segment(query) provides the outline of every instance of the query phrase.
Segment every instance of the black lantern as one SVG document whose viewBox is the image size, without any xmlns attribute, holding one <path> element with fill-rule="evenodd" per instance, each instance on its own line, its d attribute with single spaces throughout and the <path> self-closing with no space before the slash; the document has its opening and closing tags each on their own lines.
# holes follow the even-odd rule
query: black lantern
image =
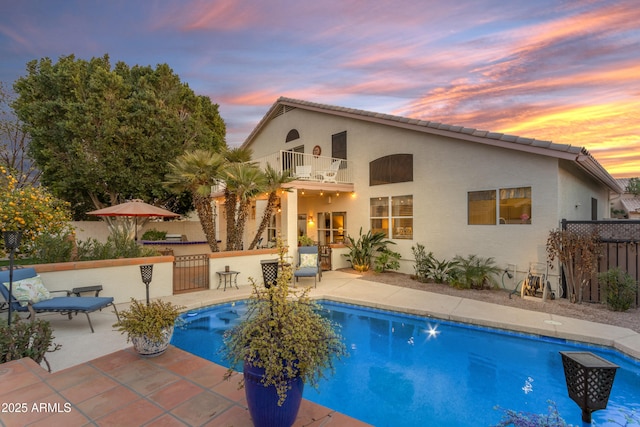
<svg viewBox="0 0 640 427">
<path fill-rule="evenodd" d="M 264 284 L 266 288 L 270 288 L 272 284 L 273 285 L 277 285 L 278 269 L 278 262 L 277 258 L 272 260 L 261 260 L 261 266 Z"/>
<path fill-rule="evenodd" d="M 582 421 L 586 423 L 591 423 L 591 414 L 593 411 L 606 408 L 618 366 L 590 352 L 560 352 L 562 359 L 568 392 L 570 398 L 575 401 L 582 410 Z"/>
<path fill-rule="evenodd" d="M 9 251 L 9 299 L 12 300 L 13 274 L 13 267 L 14 255 L 20 244 L 21 236 L 21 231 L 4 231 L 5 250 Z M 12 316 L 12 302 L 7 300 L 8 306 L 8 326 L 12 325 L 11 324 Z"/>
<path fill-rule="evenodd" d="M 153 266 L 152 264 L 150 265 L 142 265 L 141 264 L 140 269 L 142 280 L 146 287 L 146 302 L 148 306 L 150 302 L 149 291 L 149 284 L 151 283 L 152 279 L 153 270 Z"/>
</svg>

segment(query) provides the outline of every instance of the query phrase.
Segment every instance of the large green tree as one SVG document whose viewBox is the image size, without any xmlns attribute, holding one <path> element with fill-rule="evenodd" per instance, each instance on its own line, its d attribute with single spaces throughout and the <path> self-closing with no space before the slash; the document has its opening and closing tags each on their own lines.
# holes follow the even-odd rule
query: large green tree
<svg viewBox="0 0 640 427">
<path fill-rule="evenodd" d="M 31 137 L 29 153 L 42 173 L 41 181 L 57 196 L 70 202 L 76 217 L 91 209 L 119 203 L 130 198 L 139 198 L 155 204 L 166 204 L 170 194 L 162 185 L 164 175 L 169 172 L 169 163 L 187 150 L 200 148 L 219 151 L 225 147 L 225 125 L 218 112 L 218 106 L 207 97 L 197 95 L 164 63 L 153 68 L 149 66 L 130 66 L 120 61 L 112 68 L 108 55 L 88 60 L 76 59 L 74 55 L 59 58 L 56 64 L 47 58 L 27 63 L 27 75 L 18 79 L 13 86 L 18 96 L 12 106 Z"/>
</svg>

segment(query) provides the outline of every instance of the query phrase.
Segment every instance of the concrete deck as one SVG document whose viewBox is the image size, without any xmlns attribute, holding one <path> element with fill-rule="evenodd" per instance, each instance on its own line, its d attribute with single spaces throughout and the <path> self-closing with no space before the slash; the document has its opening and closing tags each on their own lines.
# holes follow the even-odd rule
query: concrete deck
<svg viewBox="0 0 640 427">
<path fill-rule="evenodd" d="M 630 356 L 640 359 L 640 334 L 629 329 L 589 322 L 545 313 L 529 311 L 450 296 L 382 284 L 361 279 L 356 275 L 336 271 L 323 273 L 323 277 L 317 288 L 312 290 L 312 297 L 330 299 L 335 301 L 393 310 L 443 319 L 584 342 L 613 347 Z M 71 320 L 59 315 L 41 315 L 53 325 L 56 343 L 62 344 L 62 349 L 47 356 L 53 372 L 63 375 L 78 369 L 78 365 L 95 368 L 109 360 L 127 360 L 131 363 L 140 358 L 131 358 L 131 352 L 125 336 L 113 330 L 112 324 L 117 320 L 112 312 L 106 310 L 90 315 L 96 332 L 92 334 L 83 315 Z M 251 286 L 240 284 L 240 289 L 212 290 L 176 295 L 165 299 L 190 309 L 242 299 L 250 296 Z M 308 425 L 328 425 L 332 417 L 339 416 L 326 408 L 319 409 L 309 402 L 305 402 L 306 414 L 321 414 L 324 421 Z M 232 406 L 242 405 L 235 393 L 231 396 L 223 394 L 232 392 L 224 389 L 222 393 L 227 400 L 235 402 Z M 172 348 L 170 354 L 175 358 L 196 357 Z M 0 426 L 23 424 L 6 421 L 5 414 L 0 414 Z M 341 425 L 358 425 L 357 421 L 341 417 Z M 313 285 L 312 279 L 300 279 L 298 286 Z M 251 425 L 244 410 L 244 418 L 236 425 Z M 21 365 L 21 371 L 33 370 L 32 366 Z M 90 423 L 101 424 L 89 416 Z M 8 379 L 5 375 L 2 379 L 3 386 Z M 0 391 L 0 397 L 8 389 Z M 165 368 L 155 365 L 153 369 Z M 181 375 L 172 371 L 170 375 Z M 48 375 L 37 374 L 44 378 Z M 75 366 L 72 370 L 66 369 Z"/>
</svg>

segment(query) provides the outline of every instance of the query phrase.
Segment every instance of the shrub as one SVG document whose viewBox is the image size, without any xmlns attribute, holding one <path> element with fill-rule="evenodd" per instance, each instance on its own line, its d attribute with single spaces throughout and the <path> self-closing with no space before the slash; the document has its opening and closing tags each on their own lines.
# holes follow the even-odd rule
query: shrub
<svg viewBox="0 0 640 427">
<path fill-rule="evenodd" d="M 56 235 L 42 235 L 37 238 L 37 248 L 33 256 L 33 261 L 36 263 L 52 263 L 67 262 L 72 260 L 75 244 L 72 232 Z"/>
<path fill-rule="evenodd" d="M 496 407 L 494 409 L 503 411 L 503 416 L 501 422 L 491 427 L 505 427 L 509 426 L 520 427 L 537 427 L 541 426 L 550 427 L 571 427 L 566 422 L 559 414 L 556 404 L 552 401 L 548 401 L 548 414 L 537 414 L 529 412 L 520 412 L 513 410 Z"/>
<path fill-rule="evenodd" d="M 435 260 L 432 252 L 426 252 L 424 245 L 418 243 L 416 246 L 412 246 L 412 250 L 415 261 L 414 269 L 416 278 L 418 281 L 425 282 L 429 281 L 429 273 L 434 264 Z"/>
<path fill-rule="evenodd" d="M 78 260 L 96 260 L 153 256 L 158 254 L 157 250 L 139 245 L 135 241 L 131 239 L 125 231 L 114 231 L 108 238 L 106 243 L 102 243 L 95 239 L 91 238 L 86 241 L 78 241 Z"/>
<path fill-rule="evenodd" d="M 634 304 L 637 290 L 637 282 L 626 272 L 617 267 L 609 270 L 598 275 L 598 280 L 602 286 L 608 307 L 614 311 L 626 311 Z"/>
<path fill-rule="evenodd" d="M 71 218 L 68 203 L 54 197 L 42 187 L 36 187 L 32 185 L 22 185 L 6 167 L 0 165 L 0 231 L 16 230 L 22 232 L 20 251 L 23 255 L 31 256 L 38 246 L 36 241 L 38 236 L 64 234 L 69 230 L 69 222 Z M 0 248 L 4 248 L 4 240 L 0 239 Z"/>
<path fill-rule="evenodd" d="M 381 273 L 385 271 L 394 270 L 394 271 L 399 269 L 400 265 L 399 261 L 401 257 L 401 254 L 390 250 L 386 248 L 375 258 L 374 265 L 374 269 L 377 273 Z"/>
<path fill-rule="evenodd" d="M 591 279 L 592 275 L 597 272 L 598 260 L 601 250 L 599 243 L 599 237 L 595 234 L 587 234 L 564 230 L 552 230 L 548 237 L 546 247 L 549 263 L 553 263 L 557 259 L 564 267 L 564 275 L 566 279 L 568 297 L 571 302 L 581 303 L 583 299 L 583 290 Z"/>
<path fill-rule="evenodd" d="M 462 288 L 484 289 L 487 288 L 497 287 L 495 276 L 503 270 L 496 266 L 493 258 L 483 258 L 476 255 L 470 255 L 466 258 L 458 255 L 454 258 L 455 266 L 452 273 L 452 285 Z"/>
<path fill-rule="evenodd" d="M 52 371 L 44 353 L 56 351 L 62 347 L 53 343 L 53 331 L 48 321 L 37 319 L 33 321 L 14 321 L 10 327 L 5 323 L 0 323 L 0 364 L 25 357 L 29 357 L 39 364 L 44 360 L 50 373 Z"/>
<path fill-rule="evenodd" d="M 142 240 L 153 241 L 161 241 L 166 239 L 167 232 L 165 231 L 160 231 L 154 228 L 155 229 L 152 229 L 146 230 L 142 236 Z"/>
<path fill-rule="evenodd" d="M 455 261 L 438 260 L 434 258 L 433 263 L 429 270 L 429 276 L 437 283 L 446 283 L 450 282 L 454 280 L 455 274 L 455 270 L 459 262 Z"/>
<path fill-rule="evenodd" d="M 455 267 L 459 264 L 455 261 L 439 260 L 434 257 L 432 252 L 427 253 L 423 244 L 418 244 L 412 249 L 416 263 L 414 267 L 416 274 L 416 279 L 422 282 L 426 282 L 432 280 L 437 283 L 446 283 L 452 281 L 455 273 Z"/>
<path fill-rule="evenodd" d="M 349 254 L 343 254 L 352 265 L 355 270 L 361 272 L 368 271 L 371 265 L 373 256 L 375 252 L 383 252 L 388 244 L 395 244 L 393 241 L 385 240 L 386 236 L 385 233 L 381 232 L 373 233 L 369 230 L 366 234 L 362 235 L 362 228 L 360 228 L 359 237 L 357 241 L 351 236 L 347 236 L 345 245 L 349 248 Z"/>
</svg>

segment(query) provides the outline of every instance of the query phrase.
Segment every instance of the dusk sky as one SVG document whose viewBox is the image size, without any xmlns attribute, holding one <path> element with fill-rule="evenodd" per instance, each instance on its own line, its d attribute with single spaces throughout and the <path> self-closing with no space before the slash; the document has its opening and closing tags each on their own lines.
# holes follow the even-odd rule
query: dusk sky
<svg viewBox="0 0 640 427">
<path fill-rule="evenodd" d="M 239 146 L 279 96 L 512 134 L 585 147 L 615 177 L 640 176 L 640 2 L 636 0 L 610 1 L 494 0 L 369 0 L 216 0 L 68 0 L 0 0 L 0 81 L 9 86 L 24 74 L 27 61 L 48 57 L 53 60 L 71 54 L 84 60 L 109 54 L 113 65 L 122 60 L 131 66 L 167 63 L 197 94 L 206 95 L 220 106 L 220 112 L 227 125 L 227 144 Z"/>
</svg>

